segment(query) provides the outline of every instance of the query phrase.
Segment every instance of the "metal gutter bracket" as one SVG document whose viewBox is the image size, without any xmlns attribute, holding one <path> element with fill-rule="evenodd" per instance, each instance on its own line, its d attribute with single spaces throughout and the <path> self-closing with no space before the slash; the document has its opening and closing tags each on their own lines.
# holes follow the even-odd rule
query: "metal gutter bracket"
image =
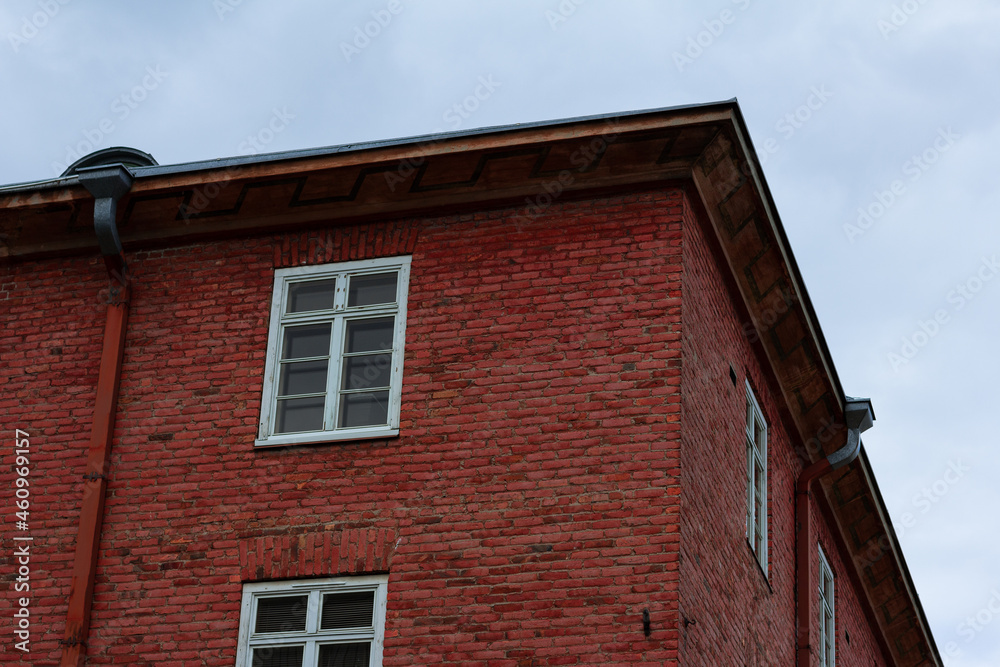
<svg viewBox="0 0 1000 667">
<path fill-rule="evenodd" d="M 855 459 L 860 452 L 861 443 L 860 434 L 872 427 L 874 419 L 874 414 L 870 399 L 864 398 L 845 397 L 846 401 L 845 412 L 845 419 L 848 430 L 848 440 L 846 445 L 827 457 L 833 471 L 847 465 Z"/>
<path fill-rule="evenodd" d="M 841 468 L 853 462 L 860 453 L 861 445 L 861 433 L 867 430 L 873 425 L 874 415 L 870 399 L 864 398 L 845 397 L 844 415 L 848 432 L 846 444 L 836 451 L 807 467 L 800 475 L 797 486 L 797 493 L 808 493 L 808 486 L 811 481 L 828 473 Z"/>
<path fill-rule="evenodd" d="M 99 246 L 112 282 L 112 299 L 116 293 L 115 288 L 121 289 L 127 285 L 128 281 L 127 265 L 117 229 L 116 220 L 117 202 L 130 188 L 134 179 L 128 168 L 121 164 L 114 164 L 81 168 L 76 172 L 81 183 L 95 197 L 94 216 L 94 224 Z"/>
</svg>

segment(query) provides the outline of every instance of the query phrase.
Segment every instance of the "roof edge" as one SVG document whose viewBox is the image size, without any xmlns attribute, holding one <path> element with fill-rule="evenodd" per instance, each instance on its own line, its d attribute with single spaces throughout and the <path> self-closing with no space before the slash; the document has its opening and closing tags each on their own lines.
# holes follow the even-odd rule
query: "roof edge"
<svg viewBox="0 0 1000 667">
<path fill-rule="evenodd" d="M 386 140 L 370 141 L 241 156 L 236 156 L 172 164 L 129 167 L 135 178 L 140 179 L 194 172 L 324 157 L 383 148 L 395 148 L 491 135 L 498 135 L 521 131 L 644 116 L 650 116 L 681 111 L 705 111 L 713 108 L 738 110 L 738 103 L 735 97 L 728 100 L 714 102 L 679 105 L 615 113 L 597 114 L 551 120 L 509 124 L 410 136 Z M 0 186 L 0 196 L 22 194 L 39 190 L 59 188 L 79 184 L 75 175 L 63 176 L 55 178 L 24 182 Z"/>
</svg>

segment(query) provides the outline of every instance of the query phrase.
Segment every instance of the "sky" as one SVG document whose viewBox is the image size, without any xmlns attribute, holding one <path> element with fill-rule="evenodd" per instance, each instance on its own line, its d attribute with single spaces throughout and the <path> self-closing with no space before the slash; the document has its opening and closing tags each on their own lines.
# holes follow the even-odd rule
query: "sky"
<svg viewBox="0 0 1000 667">
<path fill-rule="evenodd" d="M 396 138 L 438 132 L 717 101 L 737 98 L 846 393 L 871 398 L 878 421 L 862 438 L 941 653 L 950 667 L 1000 666 L 1000 459 L 997 430 L 1000 314 L 1000 192 L 996 154 L 1000 152 L 1000 3 L 984 0 L 845 0 L 834 3 L 748 0 L 654 0 L 355 1 L 175 0 L 169 3 L 54 0 L 5 0 L 0 7 L 0 185 L 51 178 L 91 150 L 124 145 L 150 152 L 160 164 Z"/>
</svg>

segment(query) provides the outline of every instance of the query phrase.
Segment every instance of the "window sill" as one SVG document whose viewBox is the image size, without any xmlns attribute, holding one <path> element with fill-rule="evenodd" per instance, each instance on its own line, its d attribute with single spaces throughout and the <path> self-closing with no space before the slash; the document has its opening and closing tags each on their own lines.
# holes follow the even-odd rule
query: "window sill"
<svg viewBox="0 0 1000 667">
<path fill-rule="evenodd" d="M 372 428 L 346 429 L 341 431 L 313 433 L 303 433 L 271 436 L 265 439 L 255 439 L 254 444 L 255 448 L 332 443 L 346 441 L 391 438 L 399 436 L 399 428 L 376 427 Z"/>
</svg>

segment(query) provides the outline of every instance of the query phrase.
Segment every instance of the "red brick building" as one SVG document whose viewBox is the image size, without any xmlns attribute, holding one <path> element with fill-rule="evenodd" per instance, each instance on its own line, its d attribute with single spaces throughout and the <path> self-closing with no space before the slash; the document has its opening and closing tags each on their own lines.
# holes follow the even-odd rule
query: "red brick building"
<svg viewBox="0 0 1000 667">
<path fill-rule="evenodd" d="M 129 149 L 96 155 L 57 180 L 0 188 L 0 227 L 4 443 L 1 474 L 9 517 L 3 530 L 3 656 L 36 664 L 221 665 L 942 665 L 858 437 L 872 416 L 869 403 L 845 398 L 735 101 L 726 103 L 163 167 Z"/>
</svg>

